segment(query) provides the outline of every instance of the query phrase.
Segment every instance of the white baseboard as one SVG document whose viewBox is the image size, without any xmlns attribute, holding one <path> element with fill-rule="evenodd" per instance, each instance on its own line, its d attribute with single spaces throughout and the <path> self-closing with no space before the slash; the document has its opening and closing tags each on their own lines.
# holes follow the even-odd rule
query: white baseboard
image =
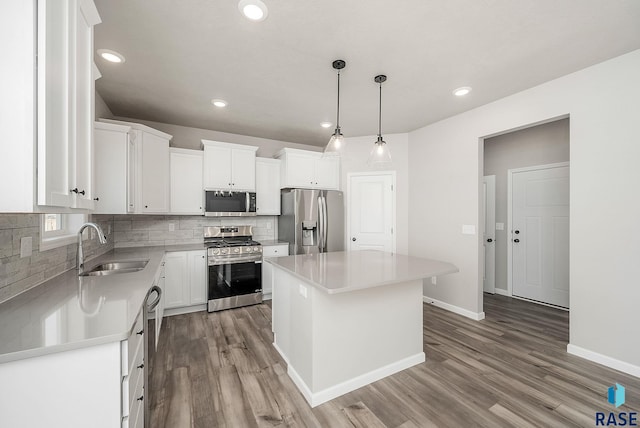
<svg viewBox="0 0 640 428">
<path fill-rule="evenodd" d="M 424 302 L 449 311 L 466 317 L 477 321 L 485 319 L 485 313 L 483 312 L 476 313 L 457 306 L 453 305 L 431 298 L 427 296 L 423 296 L 423 300 Z"/>
<path fill-rule="evenodd" d="M 306 400 L 312 408 L 381 379 L 425 361 L 425 355 L 423 351 L 419 353 L 382 367 L 343 382 L 315 393 L 311 391 L 304 381 L 289 363 L 287 372 Z"/>
<path fill-rule="evenodd" d="M 567 344 L 567 353 L 583 358 L 620 371 L 640 378 L 640 367 L 611 357 L 570 344 Z"/>
<path fill-rule="evenodd" d="M 501 295 L 509 297 L 511 297 L 511 295 L 508 290 L 497 288 L 494 289 L 495 294 Z"/>
</svg>

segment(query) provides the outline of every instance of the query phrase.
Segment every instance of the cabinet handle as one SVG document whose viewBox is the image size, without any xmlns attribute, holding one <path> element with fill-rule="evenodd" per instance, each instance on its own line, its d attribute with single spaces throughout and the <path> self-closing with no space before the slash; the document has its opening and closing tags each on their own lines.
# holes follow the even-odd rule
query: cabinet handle
<svg viewBox="0 0 640 428">
<path fill-rule="evenodd" d="M 144 363 L 143 363 L 138 366 L 136 367 L 139 369 L 143 369 L 144 367 Z"/>
<path fill-rule="evenodd" d="M 79 192 L 77 187 L 75 188 L 70 190 L 70 192 L 72 192 L 78 194 Z"/>
<path fill-rule="evenodd" d="M 144 331 L 145 330 L 141 330 L 135 334 L 139 335 L 142 335 Z"/>
<path fill-rule="evenodd" d="M 231 183 L 228 183 L 229 186 L 231 186 Z"/>
<path fill-rule="evenodd" d="M 143 395 L 139 397 L 138 396 L 137 401 L 143 401 L 144 397 Z"/>
<path fill-rule="evenodd" d="M 96 201 L 99 201 L 99 197 L 97 197 L 93 199 Z"/>
<path fill-rule="evenodd" d="M 145 208 L 148 208 L 148 205 L 145 205 Z"/>
<path fill-rule="evenodd" d="M 81 190 L 83 191 L 76 192 L 82 195 L 85 195 L 85 190 Z"/>
</svg>

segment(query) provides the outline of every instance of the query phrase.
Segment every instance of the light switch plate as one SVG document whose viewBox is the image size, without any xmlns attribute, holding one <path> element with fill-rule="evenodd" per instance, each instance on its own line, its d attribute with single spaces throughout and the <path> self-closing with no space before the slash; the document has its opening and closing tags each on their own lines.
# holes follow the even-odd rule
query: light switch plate
<svg viewBox="0 0 640 428">
<path fill-rule="evenodd" d="M 475 235 L 476 233 L 475 225 L 462 225 L 462 234 L 469 235 Z"/>
<path fill-rule="evenodd" d="M 436 285 L 437 283 L 437 278 L 438 277 L 435 276 L 431 277 L 431 281 L 432 285 Z"/>
<path fill-rule="evenodd" d="M 20 254 L 20 258 L 29 257 L 32 255 L 32 237 L 22 237 L 21 239 Z"/>
<path fill-rule="evenodd" d="M 504 223 L 496 223 L 495 228 L 497 230 L 504 230 Z"/>
<path fill-rule="evenodd" d="M 300 295 L 302 295 L 306 300 L 307 296 L 307 287 L 305 285 L 299 284 L 299 291 Z"/>
</svg>

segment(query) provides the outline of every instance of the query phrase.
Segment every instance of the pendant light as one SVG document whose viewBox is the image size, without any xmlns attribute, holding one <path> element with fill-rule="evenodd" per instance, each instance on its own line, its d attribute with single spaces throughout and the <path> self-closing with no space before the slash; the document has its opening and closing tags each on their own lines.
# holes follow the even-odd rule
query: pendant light
<svg viewBox="0 0 640 428">
<path fill-rule="evenodd" d="M 336 127 L 334 132 L 325 148 L 324 153 L 328 155 L 340 155 L 340 153 L 344 148 L 344 138 L 341 132 L 339 123 L 340 107 L 340 71 L 346 66 L 346 62 L 343 60 L 335 60 L 332 64 L 333 68 L 337 71 L 337 83 L 338 81 L 337 90 L 337 112 Z"/>
<path fill-rule="evenodd" d="M 374 79 L 375 82 L 379 84 L 379 126 L 377 138 L 374 144 L 374 147 L 371 151 L 368 159 L 367 164 L 378 168 L 389 167 L 392 163 L 390 152 L 385 142 L 382 137 L 381 130 L 381 115 L 382 103 L 381 99 L 382 87 L 382 83 L 386 81 L 387 77 L 384 75 L 377 75 Z"/>
</svg>

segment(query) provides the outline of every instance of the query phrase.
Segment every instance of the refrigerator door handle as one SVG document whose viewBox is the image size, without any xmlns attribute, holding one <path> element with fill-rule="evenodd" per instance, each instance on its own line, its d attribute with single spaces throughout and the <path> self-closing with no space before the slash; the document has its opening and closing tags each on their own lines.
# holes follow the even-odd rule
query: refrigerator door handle
<svg viewBox="0 0 640 428">
<path fill-rule="evenodd" d="M 323 221 L 323 241 L 322 245 L 323 249 L 323 252 L 326 252 L 327 248 L 328 232 L 328 219 L 327 206 L 326 197 L 322 195 Z"/>
<path fill-rule="evenodd" d="M 318 231 L 317 235 L 318 247 L 320 253 L 323 252 L 324 219 L 323 215 L 322 202 L 322 197 L 321 195 L 317 197 L 318 215 Z"/>
</svg>

